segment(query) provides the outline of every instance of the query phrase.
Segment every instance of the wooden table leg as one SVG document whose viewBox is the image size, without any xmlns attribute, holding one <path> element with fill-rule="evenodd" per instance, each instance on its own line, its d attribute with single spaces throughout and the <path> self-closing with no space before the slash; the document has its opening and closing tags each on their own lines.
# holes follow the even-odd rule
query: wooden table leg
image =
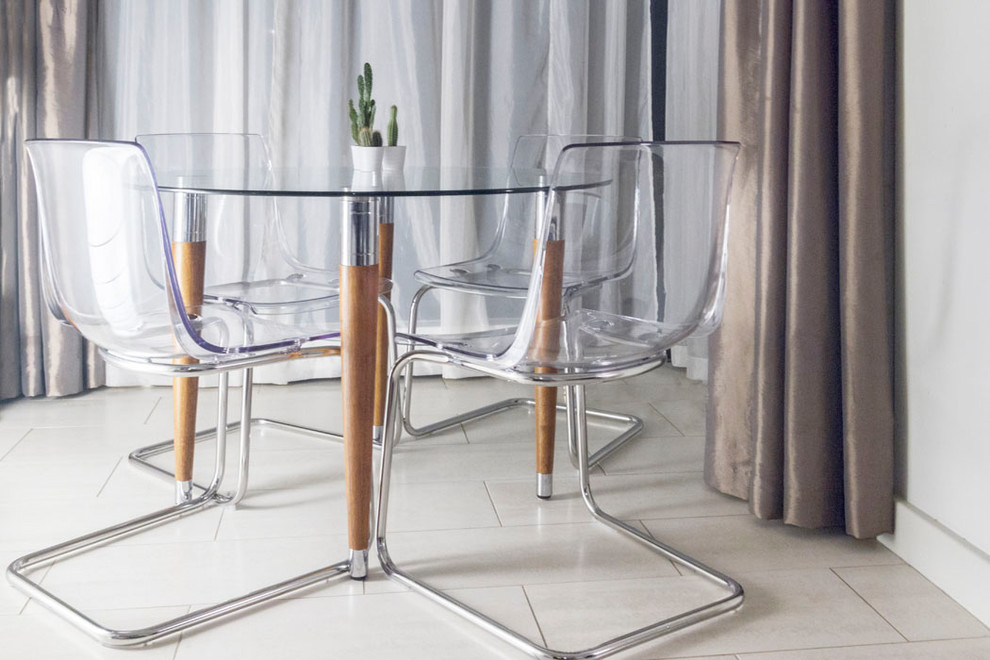
<svg viewBox="0 0 990 660">
<path fill-rule="evenodd" d="M 343 430 L 344 438 L 345 481 L 350 557 L 350 576 L 355 579 L 364 579 L 367 574 L 368 547 L 370 540 L 370 512 L 372 481 L 372 427 L 374 419 L 375 378 L 378 310 L 379 272 L 377 260 L 378 200 L 373 198 L 354 198 L 345 200 L 342 234 L 342 263 L 340 270 L 342 365 Z"/>
<path fill-rule="evenodd" d="M 173 381 L 173 411 L 176 496 L 177 502 L 189 501 L 192 497 L 192 480 L 198 388 L 198 377 L 175 377 Z M 203 297 L 206 243 L 199 242 L 173 242 L 172 247 L 173 259 L 187 314 L 196 315 L 200 313 Z M 190 356 L 176 360 L 176 364 L 193 364 L 198 361 Z"/>
<path fill-rule="evenodd" d="M 374 420 L 373 437 L 375 441 L 379 441 L 383 436 L 383 426 L 385 407 L 385 396 L 389 367 L 388 361 L 389 343 L 386 313 L 379 304 L 378 310 L 374 408 Z M 384 199 L 383 202 L 389 206 L 384 213 L 382 221 L 379 225 L 379 276 L 383 279 L 390 279 L 392 275 L 392 259 L 394 226 L 392 222 L 391 199 Z M 386 293 L 386 297 L 390 297 L 390 293 Z"/>
<path fill-rule="evenodd" d="M 202 196 L 188 195 L 179 195 L 176 200 L 172 252 L 179 287 L 187 315 L 200 315 L 203 298 L 206 252 L 205 229 L 205 200 Z M 198 377 L 178 377 L 173 379 L 173 411 L 176 500 L 179 504 L 193 499 L 192 485 L 196 419 L 198 395 Z M 175 360 L 176 364 L 193 364 L 198 361 L 190 356 Z"/>
<path fill-rule="evenodd" d="M 563 270 L 564 240 L 549 240 L 547 245 L 537 322 L 537 344 L 539 351 L 552 360 L 559 352 L 561 301 Z M 537 496 L 545 500 L 552 496 L 552 482 L 556 420 L 557 387 L 535 387 L 536 440 L 537 450 Z M 552 372 L 553 367 L 538 367 L 537 373 Z"/>
</svg>

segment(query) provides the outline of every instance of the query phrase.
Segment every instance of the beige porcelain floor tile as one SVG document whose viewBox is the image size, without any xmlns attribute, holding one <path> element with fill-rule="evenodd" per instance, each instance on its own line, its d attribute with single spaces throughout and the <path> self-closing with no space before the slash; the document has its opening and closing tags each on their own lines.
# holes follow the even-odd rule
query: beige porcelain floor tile
<svg viewBox="0 0 990 660">
<path fill-rule="evenodd" d="M 906 565 L 845 568 L 838 568 L 834 571 L 902 634 L 911 641 L 987 636 L 990 632 L 985 626 L 910 566 Z"/>
<path fill-rule="evenodd" d="M 414 425 L 420 426 L 434 422 L 509 398 L 532 397 L 532 388 L 487 377 L 444 380 L 444 390 L 438 390 L 434 379 L 416 379 L 413 388 L 411 415 Z"/>
<path fill-rule="evenodd" d="M 12 660 L 119 660 L 125 658 L 134 658 L 137 652 L 143 660 L 171 660 L 174 656 L 178 642 L 174 640 L 163 640 L 139 650 L 106 648 L 66 622 L 32 602 L 22 615 L 11 617 L 0 617 L 0 657 Z M 140 628 L 150 622 L 160 622 L 185 613 L 188 609 L 184 607 L 134 610 L 115 610 L 86 612 L 98 621 L 107 625 L 130 629 Z"/>
<path fill-rule="evenodd" d="M 668 420 L 647 403 L 618 401 L 599 406 L 604 410 L 630 414 L 640 417 L 644 423 L 644 427 L 640 434 L 645 437 L 679 437 L 684 434 L 679 430 Z M 589 428 L 589 443 L 593 451 L 595 448 L 595 433 Z M 595 424 L 589 418 L 589 427 L 594 428 Z M 593 404 L 592 407 L 598 407 Z"/>
<path fill-rule="evenodd" d="M 0 501 L 0 544 L 13 544 L 36 550 L 169 507 L 173 504 L 174 489 L 164 488 L 159 496 L 137 495 L 127 498 L 109 500 L 102 498 L 30 499 L 19 502 Z M 211 508 L 158 527 L 146 530 L 138 535 L 122 538 L 117 542 L 123 544 L 146 543 L 174 543 L 212 540 L 220 523 L 221 508 Z"/>
<path fill-rule="evenodd" d="M 250 491 L 236 507 L 223 507 L 221 520 L 216 535 L 217 540 L 312 537 L 339 534 L 346 530 L 346 509 L 343 483 L 336 483 L 323 488 L 300 488 Z"/>
<path fill-rule="evenodd" d="M 606 408 L 617 403 L 648 403 L 654 395 L 652 391 L 636 386 L 634 379 L 597 383 L 586 386 L 585 391 L 589 407 L 602 407 Z M 560 401 L 563 402 L 562 389 Z"/>
<path fill-rule="evenodd" d="M 521 527 L 488 528 L 431 532 L 388 533 L 390 556 L 399 566 L 443 589 L 467 588 L 591 580 L 668 576 L 677 573 L 672 564 L 632 540 L 622 537 L 596 523 Z"/>
<path fill-rule="evenodd" d="M 633 378 L 627 379 L 623 382 L 636 391 L 642 393 L 643 400 L 650 402 L 681 400 L 686 399 L 704 401 L 707 397 L 707 383 L 691 380 L 686 377 L 684 370 L 665 365 L 665 366 Z"/>
<path fill-rule="evenodd" d="M 391 660 L 398 657 L 408 660 L 520 659 L 526 657 L 478 628 L 466 625 L 461 618 L 411 593 L 395 593 L 346 598 L 316 598 L 285 601 L 211 628 L 184 636 L 174 660 L 199 660 L 203 658 L 236 658 L 246 660 L 353 658 Z M 511 624 L 538 634 L 521 588 L 475 590 L 466 597 Z"/>
<path fill-rule="evenodd" d="M 456 481 L 476 481 L 500 478 L 522 478 L 528 475 L 535 475 L 535 449 L 532 442 L 472 444 L 457 446 L 426 446 L 410 442 L 400 444 L 395 450 L 392 467 L 392 483 Z M 568 460 L 566 446 L 558 443 L 555 454 L 557 465 L 565 465 Z"/>
<path fill-rule="evenodd" d="M 331 488 L 299 488 L 250 492 L 236 508 L 225 507 L 217 535 L 218 540 L 254 538 L 286 538 L 338 534 L 346 530 L 346 512 L 343 483 L 338 482 Z M 442 529 L 460 529 L 498 526 L 498 521 L 483 482 L 462 482 L 437 484 L 397 484 L 393 486 L 389 519 L 390 529 L 397 531 Z"/>
<path fill-rule="evenodd" d="M 665 473 L 690 472 L 699 472 L 703 470 L 705 443 L 704 437 L 697 436 L 689 437 L 674 437 L 662 438 L 640 435 L 630 440 L 626 445 L 601 463 L 602 468 L 606 474 Z"/>
<path fill-rule="evenodd" d="M 251 456 L 249 475 L 249 492 L 287 488 L 332 488 L 343 480 L 343 464 L 342 449 L 329 444 L 325 449 L 285 451 L 253 452 Z M 164 488 L 174 490 L 166 476 L 153 473 L 141 467 L 123 461 L 113 473 L 100 496 L 109 498 L 128 497 L 138 494 L 157 494 Z M 214 457 L 212 447 L 206 447 L 201 453 L 198 446 L 194 469 L 194 478 L 197 483 L 208 484 L 213 475 Z M 236 449 L 227 456 L 225 479 L 222 490 L 226 492 L 234 489 L 237 480 Z M 154 464 L 171 469 L 169 454 L 155 458 Z"/>
<path fill-rule="evenodd" d="M 898 557 L 874 540 L 856 540 L 836 530 L 806 530 L 784 525 L 779 521 L 762 521 L 750 516 L 724 517 L 643 521 L 654 536 L 716 568 L 728 573 L 786 569 L 897 564 L 903 563 Z"/>
<path fill-rule="evenodd" d="M 706 402 L 702 400 L 655 400 L 651 405 L 677 428 L 679 432 L 686 436 L 704 435 L 706 430 Z"/>
<path fill-rule="evenodd" d="M 17 502 L 29 499 L 49 499 L 84 498 L 96 497 L 110 477 L 119 462 L 118 458 L 109 456 L 105 457 L 96 456 L 76 459 L 72 462 L 34 462 L 29 469 L 25 464 L 11 461 L 0 461 L 0 502 Z"/>
<path fill-rule="evenodd" d="M 474 444 L 502 442 L 519 442 L 522 438 L 532 442 L 535 437 L 535 415 L 529 406 L 514 408 L 474 421 L 463 424 L 469 442 Z M 680 436 L 680 432 L 647 403 L 622 402 L 604 405 L 600 408 L 612 412 L 618 412 L 636 415 L 644 421 L 644 428 L 641 434 L 645 437 L 663 437 Z M 605 445 L 627 428 L 626 424 L 588 417 L 589 446 L 592 452 Z M 567 438 L 566 415 L 560 410 L 557 415 L 556 445 L 566 447 Z"/>
<path fill-rule="evenodd" d="M 824 569 L 796 570 L 736 575 L 748 593 L 741 609 L 651 643 L 628 654 L 630 658 L 671 658 L 805 648 L 898 642 L 904 639 L 830 571 Z M 573 640 L 570 645 L 585 644 L 600 635 L 611 636 L 630 627 L 697 604 L 701 592 L 713 588 L 695 576 L 615 583 L 551 585 L 526 588 L 542 630 L 551 644 L 559 644 L 561 640 Z M 584 614 L 575 610 L 575 603 L 596 602 L 599 606 Z M 646 614 L 652 609 L 660 614 Z"/>
<path fill-rule="evenodd" d="M 143 424 L 157 404 L 159 397 L 157 391 L 138 388 L 128 388 L 117 396 L 91 396 L 87 393 L 61 398 L 45 398 L 19 399 L 5 403 L 0 411 L 0 420 L 4 424 L 32 428 L 97 426 L 116 429 Z"/>
<path fill-rule="evenodd" d="M 861 646 L 746 654 L 739 655 L 739 660 L 985 660 L 990 657 L 990 638 L 953 640 Z"/>
<path fill-rule="evenodd" d="M 3 411 L 0 407 L 0 460 L 3 460 L 18 443 L 18 442 L 30 432 L 30 427 L 23 427 L 6 424 L 3 419 Z"/>
<path fill-rule="evenodd" d="M 255 539 L 193 543 L 106 546 L 55 564 L 43 579 L 41 584 L 80 608 L 110 609 L 168 606 L 219 602 L 294 576 L 344 560 L 347 554 L 346 535 L 281 539 Z M 306 594 L 313 597 L 362 593 L 363 585 L 344 576 Z"/>
<path fill-rule="evenodd" d="M 591 482 L 596 501 L 604 510 L 625 520 L 735 515 L 748 514 L 748 509 L 745 503 L 714 491 L 706 486 L 700 473 L 638 474 L 593 477 Z M 489 488 L 502 525 L 551 524 L 588 521 L 590 517 L 579 490 L 576 475 L 569 469 L 555 475 L 554 496 L 545 501 L 534 498 L 532 481 L 490 481 Z"/>
<path fill-rule="evenodd" d="M 4 462 L 57 462 L 70 463 L 82 459 L 98 457 L 114 459 L 120 459 L 143 444 L 149 444 L 155 440 L 130 428 L 107 428 L 94 426 L 90 427 L 53 427 L 32 429 L 4 458 Z"/>
</svg>

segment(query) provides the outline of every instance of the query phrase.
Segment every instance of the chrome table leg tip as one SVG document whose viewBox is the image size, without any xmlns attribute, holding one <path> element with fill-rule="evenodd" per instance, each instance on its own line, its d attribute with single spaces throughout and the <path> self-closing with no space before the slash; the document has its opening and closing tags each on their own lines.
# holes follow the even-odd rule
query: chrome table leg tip
<svg viewBox="0 0 990 660">
<path fill-rule="evenodd" d="M 372 441 L 373 445 L 377 446 L 381 446 L 382 442 L 383 434 L 383 426 L 379 425 L 374 425 L 372 432 Z"/>
<path fill-rule="evenodd" d="M 193 484 L 192 480 L 187 480 L 185 481 L 176 481 L 175 484 L 176 488 L 175 492 L 176 504 L 182 504 L 193 500 Z"/>
<path fill-rule="evenodd" d="M 537 473 L 537 497 L 541 499 L 550 499 L 553 491 L 552 482 L 553 474 L 547 474 Z"/>
<path fill-rule="evenodd" d="M 363 580 L 367 577 L 368 549 L 358 550 L 350 549 L 349 562 L 349 573 L 351 578 Z"/>
</svg>

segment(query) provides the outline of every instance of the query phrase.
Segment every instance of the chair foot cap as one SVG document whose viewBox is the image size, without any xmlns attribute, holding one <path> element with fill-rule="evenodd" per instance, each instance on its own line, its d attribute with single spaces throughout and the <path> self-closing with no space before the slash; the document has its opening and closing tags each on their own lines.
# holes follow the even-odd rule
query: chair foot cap
<svg viewBox="0 0 990 660">
<path fill-rule="evenodd" d="M 193 500 L 193 480 L 187 480 L 185 481 L 175 481 L 175 500 L 177 504 L 182 504 Z"/>
<path fill-rule="evenodd" d="M 551 499 L 553 489 L 552 482 L 553 474 L 547 474 L 537 473 L 537 497 L 541 499 Z"/>
<path fill-rule="evenodd" d="M 368 549 L 358 550 L 350 549 L 349 562 L 350 567 L 349 572 L 351 578 L 357 580 L 362 580 L 367 577 Z"/>
</svg>

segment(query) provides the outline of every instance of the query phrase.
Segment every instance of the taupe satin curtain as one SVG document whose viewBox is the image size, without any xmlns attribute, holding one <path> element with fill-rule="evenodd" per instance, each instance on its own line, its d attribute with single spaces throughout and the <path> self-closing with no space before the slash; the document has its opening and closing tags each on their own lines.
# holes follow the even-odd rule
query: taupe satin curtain
<svg viewBox="0 0 990 660">
<path fill-rule="evenodd" d="M 95 70 L 96 0 L 11 0 L 0 3 L 0 53 L 0 110 L 3 119 L 0 134 L 0 399 L 21 396 L 72 394 L 103 383 L 103 363 L 74 330 L 58 324 L 43 305 L 39 267 L 37 212 L 29 167 L 23 147 L 24 139 L 35 137 L 87 137 L 95 125 L 95 85 L 89 84 Z"/>
<path fill-rule="evenodd" d="M 845 526 L 846 532 L 861 539 L 892 530 L 893 519 L 893 316 L 894 0 L 725 0 L 722 19 L 719 137 L 743 143 L 732 206 L 727 305 L 722 329 L 712 338 L 706 479 L 716 489 L 748 500 L 755 515 L 805 527 Z"/>
</svg>

